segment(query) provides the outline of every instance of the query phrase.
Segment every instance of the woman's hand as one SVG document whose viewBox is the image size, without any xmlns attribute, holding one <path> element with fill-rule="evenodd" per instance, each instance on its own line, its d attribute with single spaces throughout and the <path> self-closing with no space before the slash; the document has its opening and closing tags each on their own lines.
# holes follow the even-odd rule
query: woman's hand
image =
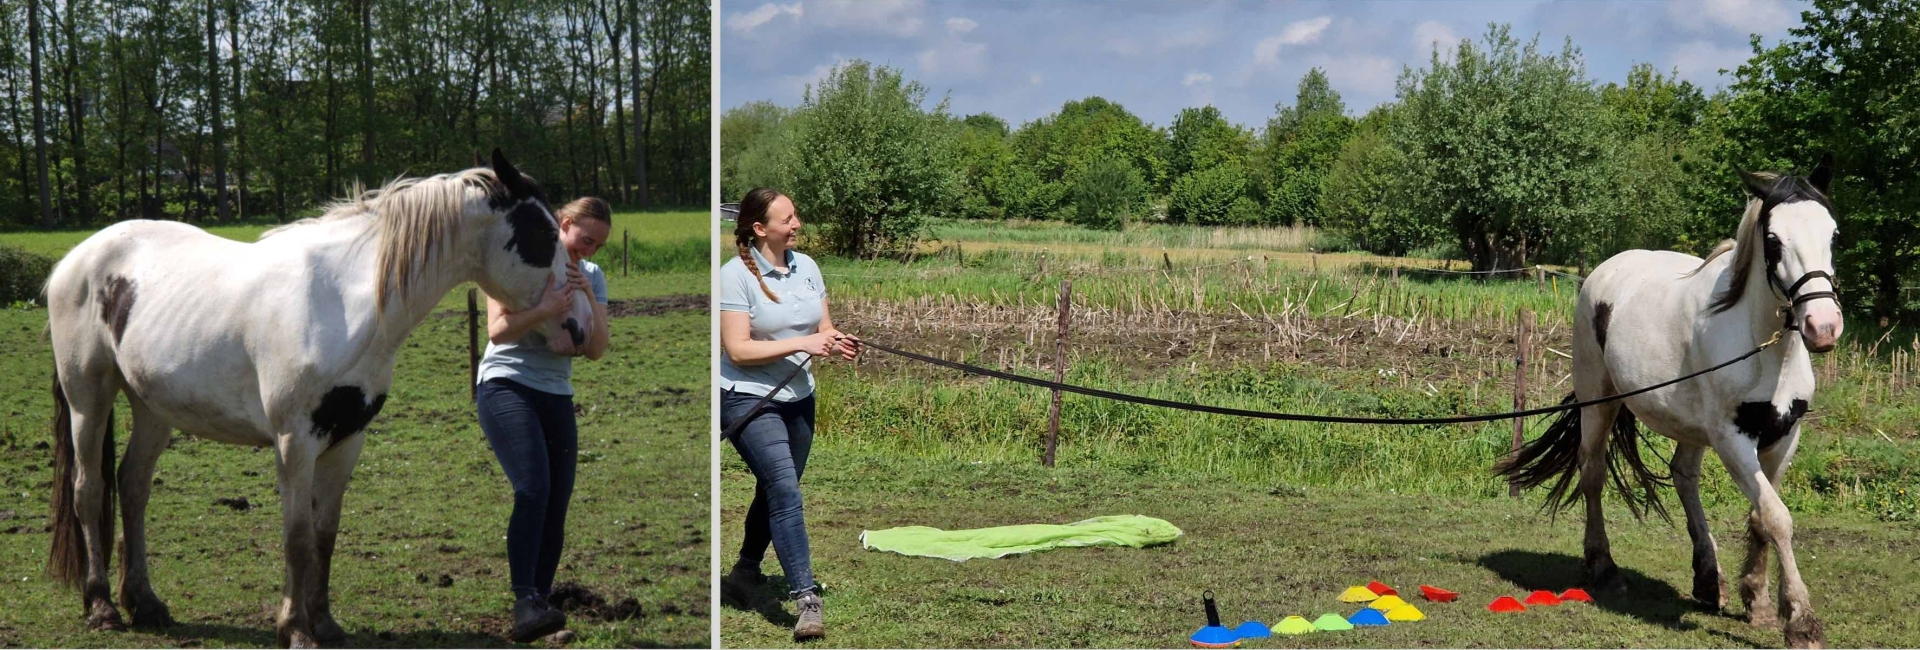
<svg viewBox="0 0 1920 650">
<path fill-rule="evenodd" d="M 832 333 L 826 332 L 822 332 L 800 338 L 796 342 L 800 352 L 804 352 L 813 357 L 826 357 L 834 354 L 839 346 Z"/>
<path fill-rule="evenodd" d="M 564 286 L 559 288 L 552 288 L 545 292 L 539 304 L 529 311 L 536 313 L 543 320 L 554 318 L 567 311 L 571 307 L 573 293 Z"/>
<path fill-rule="evenodd" d="M 862 350 L 862 342 L 858 337 L 838 331 L 832 332 L 836 341 L 836 353 L 842 358 L 849 361 L 855 360 Z"/>
<path fill-rule="evenodd" d="M 567 278 L 565 286 L 569 293 L 574 290 L 585 292 L 591 298 L 593 297 L 591 284 L 584 276 L 575 263 L 569 261 L 566 268 L 567 272 Z"/>
</svg>

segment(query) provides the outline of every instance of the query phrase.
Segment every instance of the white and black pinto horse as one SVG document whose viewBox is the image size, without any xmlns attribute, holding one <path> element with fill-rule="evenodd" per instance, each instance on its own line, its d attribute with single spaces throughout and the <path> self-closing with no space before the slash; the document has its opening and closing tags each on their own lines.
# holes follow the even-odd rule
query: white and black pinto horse
<svg viewBox="0 0 1920 650">
<path fill-rule="evenodd" d="M 224 240 L 184 223 L 125 221 L 92 235 L 57 263 L 48 281 L 49 335 L 55 355 L 55 477 L 50 572 L 58 582 L 80 588 L 90 629 L 122 628 L 107 581 L 116 487 L 123 512 L 119 600 L 137 626 L 171 624 L 167 608 L 150 588 L 145 541 L 146 509 L 157 458 L 168 445 L 171 429 L 224 443 L 271 447 L 276 453 L 286 572 L 276 631 L 282 646 L 307 646 L 345 638 L 329 609 L 328 582 L 344 493 L 364 440 L 361 431 L 382 408 L 393 379 L 396 353 L 408 335 L 455 285 L 471 280 L 513 309 L 529 308 L 565 279 L 565 253 L 543 192 L 495 149 L 490 168 L 394 182 L 332 206 L 324 215 L 269 231 L 254 244 Z M 579 339 L 588 297 L 575 294 L 575 310 L 542 325 L 555 350 L 566 354 Z M 114 476 L 113 403 L 122 391 L 131 403 L 132 425 L 126 456 Z"/>
<path fill-rule="evenodd" d="M 1497 469 L 1529 487 L 1555 480 L 1548 505 L 1566 508 L 1581 496 L 1586 502 L 1585 566 L 1589 585 L 1602 589 L 1622 587 L 1606 534 L 1600 495 L 1610 473 L 1636 515 L 1649 508 L 1662 512 L 1654 488 L 1661 480 L 1639 461 L 1635 418 L 1678 443 L 1671 462 L 1671 478 L 1684 507 L 1693 548 L 1694 597 L 1707 607 L 1724 607 L 1726 600 L 1714 542 L 1698 496 L 1703 455 L 1712 448 L 1752 506 L 1740 594 L 1754 625 L 1773 625 L 1777 616 L 1761 602 L 1768 583 L 1768 548 L 1777 552 L 1782 577 L 1777 611 L 1790 647 L 1818 647 L 1825 642 L 1792 552 L 1792 519 L 1777 490 L 1794 452 L 1816 384 L 1809 353 L 1832 350 L 1844 327 L 1833 280 L 1831 246 L 1837 228 L 1828 194 L 1832 161 L 1829 155 L 1807 176 L 1742 173 L 1750 198 L 1735 241 L 1723 243 L 1705 260 L 1676 252 L 1636 250 L 1618 254 L 1596 268 L 1580 290 L 1574 324 L 1574 393 L 1568 400 L 1584 400 L 1635 390 L 1734 358 L 1787 329 L 1798 333 L 1746 360 L 1714 373 L 1626 399 L 1569 411 Z M 1577 473 L 1577 492 L 1568 490 Z"/>
</svg>

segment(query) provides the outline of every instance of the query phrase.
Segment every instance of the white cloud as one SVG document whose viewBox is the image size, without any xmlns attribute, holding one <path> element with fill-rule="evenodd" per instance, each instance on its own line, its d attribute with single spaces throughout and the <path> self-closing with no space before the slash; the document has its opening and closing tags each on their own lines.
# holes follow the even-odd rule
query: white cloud
<svg viewBox="0 0 1920 650">
<path fill-rule="evenodd" d="M 1255 46 L 1255 62 L 1259 64 L 1273 65 L 1279 63 L 1279 53 L 1282 47 L 1307 44 L 1318 40 L 1333 20 L 1329 15 L 1294 22 L 1287 25 L 1280 34 L 1261 39 Z"/>
<path fill-rule="evenodd" d="M 1721 69 L 1732 71 L 1748 59 L 1749 52 L 1742 48 L 1720 48 L 1707 41 L 1694 41 L 1676 47 L 1673 56 L 1673 66 L 1680 78 L 1711 88 L 1719 85 L 1723 78 L 1717 71 Z"/>
<path fill-rule="evenodd" d="M 736 32 L 745 33 L 750 32 L 767 23 L 782 14 L 792 15 L 797 19 L 803 15 L 802 5 L 797 1 L 788 5 L 782 5 L 775 3 L 767 3 L 749 12 L 734 14 L 726 19 L 726 26 Z"/>
<path fill-rule="evenodd" d="M 925 22 L 921 16 L 926 8 L 923 0 L 811 0 L 807 2 L 808 12 L 808 23 L 831 29 L 876 33 L 905 38 L 919 34 Z"/>
<path fill-rule="evenodd" d="M 1430 20 L 1422 23 L 1414 28 L 1413 39 L 1417 55 L 1424 57 L 1431 53 L 1436 46 L 1443 55 L 1453 50 L 1461 40 L 1450 27 L 1437 21 Z"/>
<path fill-rule="evenodd" d="M 1213 80 L 1212 74 L 1196 71 L 1189 71 L 1186 75 L 1182 83 L 1183 86 L 1193 86 L 1197 84 L 1210 84 Z"/>
<path fill-rule="evenodd" d="M 962 17 L 953 17 L 947 19 L 945 22 L 947 29 L 954 34 L 966 34 L 978 27 L 977 21 Z"/>
<path fill-rule="evenodd" d="M 1678 24 L 1693 31 L 1711 31 L 1717 28 L 1733 29 L 1745 33 L 1767 33 L 1778 32 L 1799 23 L 1799 14 L 1786 0 L 1667 0 L 1667 15 Z"/>
<path fill-rule="evenodd" d="M 987 66 L 987 46 L 983 43 L 966 42 L 956 39 L 949 39 L 921 52 L 918 56 L 919 66 L 922 72 L 931 76 L 943 75 L 950 76 L 973 76 L 985 71 Z"/>
</svg>

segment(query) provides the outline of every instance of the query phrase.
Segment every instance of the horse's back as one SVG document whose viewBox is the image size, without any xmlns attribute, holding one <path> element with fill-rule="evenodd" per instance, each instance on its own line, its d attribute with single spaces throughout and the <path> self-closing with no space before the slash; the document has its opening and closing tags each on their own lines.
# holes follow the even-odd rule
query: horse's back
<svg viewBox="0 0 1920 650">
<path fill-rule="evenodd" d="M 1574 317 L 1576 389 L 1582 399 L 1639 389 L 1685 373 L 1695 333 L 1695 316 L 1702 310 L 1701 296 L 1711 294 L 1696 284 L 1713 282 L 1717 274 L 1710 269 L 1696 274 L 1704 262 L 1701 258 L 1673 251 L 1629 250 L 1613 256 L 1595 268 L 1583 284 Z M 1693 439 L 1691 432 L 1665 415 L 1687 401 L 1686 395 L 1697 387 L 1682 385 L 1660 389 L 1626 400 L 1626 404 L 1652 428 L 1673 437 Z"/>
</svg>

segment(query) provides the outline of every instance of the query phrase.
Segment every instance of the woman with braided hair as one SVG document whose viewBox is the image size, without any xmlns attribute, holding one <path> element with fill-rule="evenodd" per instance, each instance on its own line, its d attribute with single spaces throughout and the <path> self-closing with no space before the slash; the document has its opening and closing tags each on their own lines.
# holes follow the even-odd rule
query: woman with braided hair
<svg viewBox="0 0 1920 650">
<path fill-rule="evenodd" d="M 800 366 L 810 359 L 837 356 L 852 361 L 859 353 L 858 340 L 835 329 L 829 316 L 824 280 L 812 258 L 793 250 L 802 223 L 791 200 L 772 188 L 754 188 L 742 199 L 735 229 L 737 255 L 719 270 L 721 427 L 724 432 L 739 427 L 731 442 L 756 478 L 756 491 L 745 522 L 745 535 L 736 563 L 722 581 L 723 590 L 734 600 L 744 602 L 766 580 L 759 567 L 770 543 L 785 573 L 789 595 L 798 602 L 799 616 L 793 632 L 796 641 L 824 637 L 819 588 L 813 578 L 799 486 L 812 440 L 815 415 L 814 382 L 810 372 Z"/>
</svg>

